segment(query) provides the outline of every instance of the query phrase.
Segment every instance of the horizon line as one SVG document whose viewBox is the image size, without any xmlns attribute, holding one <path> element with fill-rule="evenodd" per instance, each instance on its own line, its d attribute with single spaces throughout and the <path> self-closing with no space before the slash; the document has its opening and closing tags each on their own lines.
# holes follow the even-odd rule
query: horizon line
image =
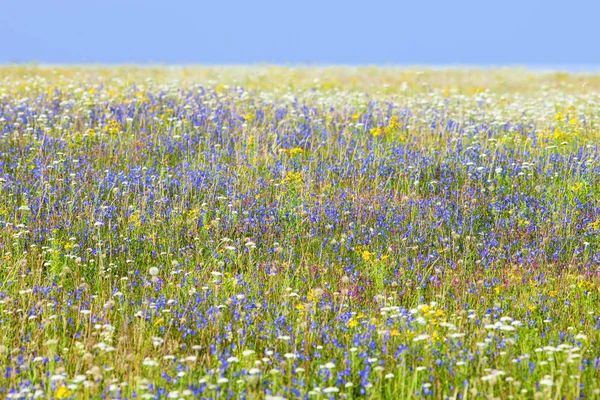
<svg viewBox="0 0 600 400">
<path fill-rule="evenodd" d="M 172 68 L 212 68 L 276 67 L 293 68 L 366 68 L 397 69 L 503 69 L 519 69 L 532 70 L 538 72 L 546 71 L 551 72 L 564 72 L 600 73 L 600 64 L 590 63 L 576 63 L 572 64 L 566 63 L 508 63 L 504 64 L 496 63 L 378 63 L 324 63 L 320 62 L 308 63 L 280 62 L 282 63 L 262 62 L 236 63 L 200 62 L 184 62 L 180 63 L 162 62 L 81 62 L 50 63 L 33 61 L 23 62 L 0 62 L 0 67 L 39 67 L 43 68 L 54 67 L 60 67 L 64 68 L 73 67 L 83 68 L 92 67 L 126 67 L 149 68 L 155 67 Z"/>
</svg>

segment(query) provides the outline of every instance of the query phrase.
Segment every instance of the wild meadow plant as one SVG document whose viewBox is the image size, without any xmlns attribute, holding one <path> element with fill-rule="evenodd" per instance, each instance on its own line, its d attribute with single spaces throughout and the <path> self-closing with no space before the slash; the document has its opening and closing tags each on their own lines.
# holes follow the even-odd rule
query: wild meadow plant
<svg viewBox="0 0 600 400">
<path fill-rule="evenodd" d="M 600 162 L 600 76 L 514 70 L 403 70 L 387 68 L 176 67 L 49 67 L 15 66 L 0 68 L 0 397 L 14 399 L 42 398 L 171 399 L 199 397 L 221 399 L 345 399 L 593 398 L 600 394 Z"/>
</svg>

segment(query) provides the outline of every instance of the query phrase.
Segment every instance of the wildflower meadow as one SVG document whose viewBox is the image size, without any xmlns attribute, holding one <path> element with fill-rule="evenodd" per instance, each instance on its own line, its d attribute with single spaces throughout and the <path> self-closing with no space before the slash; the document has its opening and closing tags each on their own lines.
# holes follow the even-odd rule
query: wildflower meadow
<svg viewBox="0 0 600 400">
<path fill-rule="evenodd" d="M 0 66 L 0 399 L 414 399 L 565 399 L 600 398 L 600 75 L 504 69 L 440 69 L 348 67 L 127 67 Z"/>
</svg>

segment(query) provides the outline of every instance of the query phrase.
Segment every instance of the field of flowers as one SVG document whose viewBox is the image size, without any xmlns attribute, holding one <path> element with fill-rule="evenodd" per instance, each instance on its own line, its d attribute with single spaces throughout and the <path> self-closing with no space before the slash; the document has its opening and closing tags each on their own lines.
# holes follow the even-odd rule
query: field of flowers
<svg viewBox="0 0 600 400">
<path fill-rule="evenodd" d="M 13 66 L 0 69 L 0 398 L 40 398 L 173 399 L 198 397 L 220 399 L 371 398 L 378 399 L 591 398 L 600 396 L 600 76 L 517 70 L 428 70 L 383 68 L 183 67 L 73 67 Z"/>
</svg>

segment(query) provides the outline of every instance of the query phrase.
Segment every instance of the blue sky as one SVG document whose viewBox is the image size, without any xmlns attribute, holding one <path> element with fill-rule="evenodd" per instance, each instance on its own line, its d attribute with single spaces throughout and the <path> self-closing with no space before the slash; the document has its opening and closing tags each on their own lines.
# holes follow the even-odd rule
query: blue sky
<svg viewBox="0 0 600 400">
<path fill-rule="evenodd" d="M 473 0 L 355 1 L 281 0 L 277 1 L 107 0 L 36 0 L 0 0 L 0 63 L 158 63 L 179 64 L 202 63 L 216 64 L 245 63 L 308 64 L 395 64 L 530 65 L 600 65 L 598 17 L 600 13 L 600 1 Z"/>
</svg>

